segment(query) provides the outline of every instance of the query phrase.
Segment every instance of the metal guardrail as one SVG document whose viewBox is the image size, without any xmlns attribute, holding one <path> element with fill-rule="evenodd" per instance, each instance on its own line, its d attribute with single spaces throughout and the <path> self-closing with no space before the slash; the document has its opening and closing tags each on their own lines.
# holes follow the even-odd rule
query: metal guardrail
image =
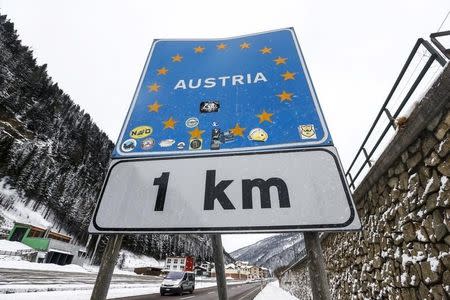
<svg viewBox="0 0 450 300">
<path fill-rule="evenodd" d="M 395 82 L 370 128 L 368 133 L 364 139 L 347 171 L 345 175 L 349 181 L 349 186 L 355 191 L 355 182 L 366 166 L 372 167 L 371 159 L 378 147 L 385 137 L 388 131 L 392 126 L 395 130 L 397 125 L 396 125 L 395 121 L 424 77 L 427 73 L 434 61 L 437 61 L 442 67 L 448 62 L 429 42 L 419 37 L 408 57 Z M 387 107 L 409 67 L 413 59 L 418 52 L 421 45 L 427 50 L 430 55 L 428 59 L 415 80 L 411 86 L 400 104 L 393 114 L 389 111 Z M 367 149 L 367 142 L 372 135 L 375 128 L 378 124 L 383 114 L 386 114 L 389 121 L 388 124 L 380 135 L 371 149 Z M 438 49 L 446 55 L 450 60 L 450 53 L 446 50 L 444 46 L 440 45 L 436 38 L 437 36 L 450 35 L 450 31 L 432 34 L 431 39 Z M 364 160 L 360 168 L 353 173 L 356 161 L 361 157 L 362 154 Z"/>
<path fill-rule="evenodd" d="M 434 45 L 449 59 L 450 59 L 450 48 L 447 48 L 442 45 L 438 40 L 437 37 L 448 36 L 450 36 L 450 31 L 444 31 L 442 32 L 432 33 L 430 36 L 430 38 Z"/>
</svg>

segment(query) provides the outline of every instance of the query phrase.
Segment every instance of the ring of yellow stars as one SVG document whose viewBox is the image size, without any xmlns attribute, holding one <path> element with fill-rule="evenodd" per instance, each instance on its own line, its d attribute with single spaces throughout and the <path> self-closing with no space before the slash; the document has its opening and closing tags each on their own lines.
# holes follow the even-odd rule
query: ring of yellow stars
<svg viewBox="0 0 450 300">
<path fill-rule="evenodd" d="M 271 54 L 272 48 L 265 47 L 259 50 L 262 54 Z"/>
<path fill-rule="evenodd" d="M 286 62 L 287 58 L 283 58 L 279 56 L 279 57 L 273 60 L 276 64 L 276 65 L 285 64 L 286 64 Z"/>
<path fill-rule="evenodd" d="M 164 67 L 163 67 L 159 69 L 157 69 L 157 75 L 165 75 L 167 74 L 169 70 Z"/>
<path fill-rule="evenodd" d="M 205 47 L 199 46 L 198 46 L 194 48 L 195 53 L 203 53 L 203 52 L 205 49 Z"/>
<path fill-rule="evenodd" d="M 157 83 L 152 83 L 154 84 L 149 85 L 148 88 L 150 92 L 158 92 L 160 87 Z"/>
<path fill-rule="evenodd" d="M 218 50 L 225 50 L 227 47 L 227 45 L 223 43 L 220 44 L 216 46 Z"/>
<path fill-rule="evenodd" d="M 229 130 L 233 133 L 234 136 L 239 136 L 243 137 L 243 134 L 246 128 L 244 128 L 240 127 L 239 123 L 236 123 L 235 127 Z"/>
<path fill-rule="evenodd" d="M 293 80 L 296 78 L 294 77 L 296 73 L 291 72 L 287 71 L 284 73 L 280 75 L 285 79 L 283 80 Z"/>
<path fill-rule="evenodd" d="M 174 56 L 172 56 L 172 62 L 181 62 L 183 58 L 181 55 L 177 54 Z"/>
<path fill-rule="evenodd" d="M 289 93 L 283 90 L 284 91 L 280 94 L 279 94 L 275 96 L 279 97 L 281 102 L 286 101 L 292 101 L 292 99 L 293 93 Z"/>
<path fill-rule="evenodd" d="M 241 44 L 240 43 L 240 48 L 243 49 L 249 49 L 250 48 L 250 44 L 246 42 L 245 42 Z"/>
<path fill-rule="evenodd" d="M 274 113 L 269 113 L 264 110 L 263 111 L 261 114 L 257 115 L 256 115 L 259 119 L 259 123 L 263 123 L 265 121 L 272 123 L 271 117 L 273 114 Z"/>
<path fill-rule="evenodd" d="M 152 112 L 159 112 L 160 107 L 164 105 L 159 104 L 158 101 L 155 101 L 153 104 L 149 105 L 148 106 L 149 111 Z"/>
<path fill-rule="evenodd" d="M 206 131 L 204 130 L 199 130 L 199 129 L 197 126 L 194 130 L 190 131 L 189 132 L 190 135 L 192 139 L 196 138 L 200 139 L 202 138 L 201 135 Z"/>
<path fill-rule="evenodd" d="M 172 128 L 170 129 L 175 129 L 175 124 L 178 122 L 176 121 L 171 117 L 167 120 L 165 121 L 163 121 L 164 127 L 163 129 Z"/>
</svg>

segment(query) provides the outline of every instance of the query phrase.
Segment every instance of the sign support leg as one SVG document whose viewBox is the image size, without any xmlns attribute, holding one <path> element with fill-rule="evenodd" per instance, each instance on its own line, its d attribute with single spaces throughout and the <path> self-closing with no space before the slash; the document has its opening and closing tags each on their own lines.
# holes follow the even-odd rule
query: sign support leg
<svg viewBox="0 0 450 300">
<path fill-rule="evenodd" d="M 107 296 L 108 291 L 113 273 L 114 269 L 121 246 L 123 237 L 123 234 L 117 234 L 115 235 L 110 235 L 106 248 L 102 256 L 101 264 L 98 273 L 93 291 L 92 290 L 91 300 L 105 300 Z"/>
<path fill-rule="evenodd" d="M 220 234 L 212 234 L 211 237 L 212 241 L 214 258 L 216 275 L 217 286 L 218 292 L 219 300 L 228 300 L 227 293 L 226 278 L 225 273 L 223 253 L 223 249 L 222 242 Z"/>
<path fill-rule="evenodd" d="M 321 247 L 320 242 L 319 236 L 317 232 L 304 232 L 305 245 L 309 261 L 308 270 L 309 268 L 309 275 L 311 284 L 311 288 L 314 300 L 330 300 L 331 298 L 329 286 L 325 268 L 325 264 Z"/>
</svg>

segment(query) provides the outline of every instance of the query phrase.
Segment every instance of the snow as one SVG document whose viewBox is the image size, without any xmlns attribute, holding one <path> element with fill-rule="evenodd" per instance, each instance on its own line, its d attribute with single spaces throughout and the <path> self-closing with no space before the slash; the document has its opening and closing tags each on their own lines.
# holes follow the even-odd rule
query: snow
<svg viewBox="0 0 450 300">
<path fill-rule="evenodd" d="M 87 270 L 78 265 L 71 264 L 62 266 L 54 264 L 40 263 L 36 263 L 25 261 L 4 260 L 0 260 L 0 268 L 15 269 L 38 270 L 52 271 L 59 272 L 68 272 L 83 273 L 87 273 Z"/>
<path fill-rule="evenodd" d="M 279 282 L 277 281 L 273 281 L 269 283 L 268 283 L 264 289 L 253 299 L 256 300 L 272 300 L 276 299 L 291 300 L 298 300 L 298 298 L 292 295 L 286 291 L 279 287 Z"/>
<path fill-rule="evenodd" d="M 26 223 L 45 228 L 50 227 L 54 224 L 43 218 L 42 210 L 34 211 L 25 205 L 23 197 L 14 189 L 9 186 L 6 182 L 6 178 L 0 178 L 0 193 L 7 197 L 10 197 L 14 199 L 13 203 L 13 207 L 8 210 L 0 207 L 0 215 L 3 215 L 7 221 L 5 225 L 7 229 L 11 229 L 13 226 L 13 222 Z M 28 206 L 32 206 L 35 202 L 30 201 Z"/>
<path fill-rule="evenodd" d="M 439 264 L 439 260 L 435 257 L 430 257 L 426 260 L 430 263 L 431 269 L 433 272 L 437 272 L 438 270 Z"/>
<path fill-rule="evenodd" d="M 122 263 L 121 264 L 122 269 L 127 270 L 133 270 L 138 267 L 164 267 L 164 263 L 159 262 L 155 259 L 153 257 L 142 255 L 137 255 L 131 252 L 126 250 L 122 250 L 119 257 L 118 261 Z"/>
<path fill-rule="evenodd" d="M 4 240 L 0 240 L 0 251 L 7 251 L 11 252 L 24 251 L 34 251 L 33 248 L 30 247 L 20 242 L 14 241 Z"/>
</svg>

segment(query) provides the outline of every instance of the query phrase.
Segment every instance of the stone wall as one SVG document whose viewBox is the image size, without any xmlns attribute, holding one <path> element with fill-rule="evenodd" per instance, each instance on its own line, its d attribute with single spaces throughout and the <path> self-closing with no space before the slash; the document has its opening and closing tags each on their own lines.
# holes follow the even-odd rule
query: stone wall
<svg viewBox="0 0 450 300">
<path fill-rule="evenodd" d="M 435 118 L 420 135 L 400 156 L 386 172 L 358 203 L 358 210 L 364 230 L 354 233 L 329 233 L 322 241 L 322 245 L 333 299 L 447 299 L 450 295 L 450 182 L 448 178 L 450 174 L 450 112 L 448 104 L 445 111 Z M 307 263 L 301 262 L 284 273 L 280 281 L 283 288 L 289 290 L 300 299 L 310 299 Z"/>
<path fill-rule="evenodd" d="M 280 279 L 280 286 L 287 291 L 293 295 L 300 299 L 312 299 L 312 294 L 311 290 L 307 265 L 307 259 L 303 259 L 290 268 L 285 271 L 284 272 Z"/>
<path fill-rule="evenodd" d="M 322 242 L 322 247 L 326 261 L 333 299 L 446 299 L 450 294 L 450 198 L 450 157 L 449 153 L 450 147 L 450 110 L 447 108 L 445 113 L 440 114 L 422 133 L 420 137 L 404 151 L 393 165 L 366 194 L 358 208 L 363 228 L 362 232 L 330 234 Z"/>
</svg>

